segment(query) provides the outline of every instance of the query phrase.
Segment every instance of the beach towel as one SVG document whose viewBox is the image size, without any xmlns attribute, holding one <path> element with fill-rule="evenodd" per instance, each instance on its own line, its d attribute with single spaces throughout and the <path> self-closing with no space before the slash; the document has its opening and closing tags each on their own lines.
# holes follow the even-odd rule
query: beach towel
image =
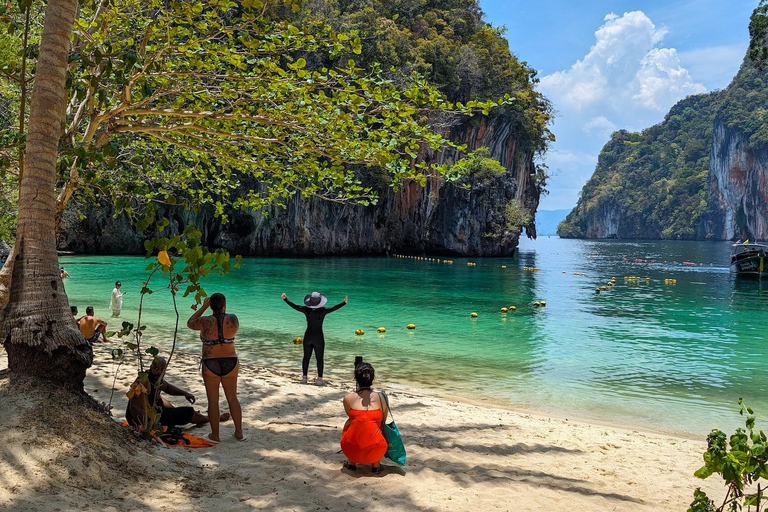
<svg viewBox="0 0 768 512">
<path fill-rule="evenodd" d="M 201 437 L 193 435 L 188 432 L 183 432 L 182 435 L 186 441 L 182 441 L 174 439 L 174 436 L 167 436 L 161 435 L 160 440 L 165 446 L 170 447 L 202 448 L 216 446 L 213 442 Z M 122 421 L 120 424 L 127 427 L 129 426 L 128 421 Z M 168 428 L 163 426 L 164 433 L 167 432 Z"/>
</svg>

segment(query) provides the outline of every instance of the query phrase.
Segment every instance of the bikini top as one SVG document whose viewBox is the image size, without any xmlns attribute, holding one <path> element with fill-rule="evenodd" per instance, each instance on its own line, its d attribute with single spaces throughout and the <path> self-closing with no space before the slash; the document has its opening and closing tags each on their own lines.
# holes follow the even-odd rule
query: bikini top
<svg viewBox="0 0 768 512">
<path fill-rule="evenodd" d="M 235 338 L 233 337 L 229 338 L 225 338 L 223 334 L 223 316 L 220 321 L 219 317 L 215 317 L 216 319 L 218 331 L 218 339 L 210 340 L 205 338 L 201 331 L 200 336 L 201 342 L 205 345 L 213 345 L 233 343 Z"/>
</svg>

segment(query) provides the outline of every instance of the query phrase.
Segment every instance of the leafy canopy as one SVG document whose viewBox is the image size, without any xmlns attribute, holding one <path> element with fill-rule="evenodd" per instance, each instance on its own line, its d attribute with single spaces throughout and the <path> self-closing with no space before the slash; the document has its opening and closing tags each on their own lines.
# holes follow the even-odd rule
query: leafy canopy
<svg viewBox="0 0 768 512">
<path fill-rule="evenodd" d="M 405 179 L 424 181 L 429 174 L 445 172 L 445 165 L 424 163 L 416 158 L 423 147 L 438 149 L 454 145 L 435 127 L 457 116 L 489 111 L 495 103 L 471 101 L 456 105 L 418 76 L 405 85 L 386 76 L 376 64 L 361 69 L 351 57 L 363 51 L 358 31 L 341 32 L 319 24 L 308 28 L 267 17 L 275 5 L 255 0 L 138 1 L 137 0 L 85 1 L 79 10 L 67 81 L 71 97 L 59 160 L 61 210 L 73 193 L 109 194 L 117 207 L 133 214 L 136 207 L 162 202 L 196 208 L 212 202 L 220 215 L 227 203 L 239 208 L 260 208 L 298 192 L 336 201 L 353 201 L 365 204 L 376 199 L 376 193 L 359 181 L 353 166 L 383 168 L 394 187 Z M 263 186 L 236 194 L 244 176 L 257 179 Z M 4 137 L 19 140 L 16 151 L 22 148 L 23 134 L 3 125 Z M 288 1 L 278 5 L 296 11 L 297 3 Z M 17 35 L 19 26 L 5 21 L 9 31 Z M 13 169 L 13 158 L 8 158 L 4 169 Z M 152 207 L 144 222 L 153 220 Z M 515 102 L 510 95 L 503 102 Z"/>
</svg>

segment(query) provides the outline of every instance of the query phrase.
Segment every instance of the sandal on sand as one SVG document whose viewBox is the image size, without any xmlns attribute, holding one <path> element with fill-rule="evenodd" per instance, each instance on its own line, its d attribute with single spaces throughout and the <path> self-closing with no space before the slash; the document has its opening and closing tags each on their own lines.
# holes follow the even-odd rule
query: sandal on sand
<svg viewBox="0 0 768 512">
<path fill-rule="evenodd" d="M 325 386 L 325 380 L 324 382 L 323 378 L 317 378 L 315 382 L 315 385 L 318 386 Z"/>
<path fill-rule="evenodd" d="M 343 467 L 351 471 L 355 471 L 358 469 L 357 468 L 356 464 L 349 463 L 349 461 L 345 461 L 343 464 Z"/>
<path fill-rule="evenodd" d="M 300 384 L 307 384 L 307 377 L 305 376 L 303 376 L 300 381 Z"/>
<path fill-rule="evenodd" d="M 245 442 L 247 440 L 247 436 L 244 434 L 243 433 L 243 437 L 239 439 L 233 434 L 233 436 L 237 441 L 241 442 Z"/>
<path fill-rule="evenodd" d="M 215 444 L 219 444 L 220 441 L 213 440 L 210 436 L 211 435 L 210 433 L 203 436 L 203 439 Z"/>
</svg>

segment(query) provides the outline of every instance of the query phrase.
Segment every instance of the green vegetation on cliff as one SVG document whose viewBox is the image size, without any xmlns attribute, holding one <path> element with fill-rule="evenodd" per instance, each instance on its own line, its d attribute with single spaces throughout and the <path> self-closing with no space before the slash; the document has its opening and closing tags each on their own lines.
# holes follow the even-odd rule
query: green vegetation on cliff
<svg viewBox="0 0 768 512">
<path fill-rule="evenodd" d="M 688 97 L 674 105 L 663 122 L 636 134 L 622 130 L 615 132 L 600 153 L 595 172 L 583 188 L 577 205 L 558 228 L 559 236 L 571 238 L 600 238 L 607 237 L 655 239 L 668 238 L 691 239 L 697 237 L 697 227 L 707 208 L 708 193 L 707 182 L 709 174 L 714 125 L 717 119 L 729 129 L 740 132 L 747 138 L 753 150 L 768 150 L 768 88 L 766 84 L 766 71 L 757 69 L 747 60 L 728 88 L 722 91 Z"/>
<path fill-rule="evenodd" d="M 558 227 L 560 237 L 590 238 L 617 235 L 622 238 L 688 238 L 693 237 L 695 222 L 706 210 L 706 188 L 714 118 L 721 103 L 722 93 L 691 96 L 677 103 L 670 111 L 663 122 L 639 133 L 633 133 L 622 130 L 615 132 L 600 153 L 595 173 L 583 188 L 577 206 Z M 601 223 L 609 211 L 618 222 L 616 233 L 604 233 L 595 224 Z"/>
<path fill-rule="evenodd" d="M 550 106 L 533 88 L 536 72 L 510 54 L 501 31 L 483 22 L 478 0 L 455 0 L 448 2 L 376 2 L 314 1 L 143 3 L 121 0 L 100 11 L 83 6 L 76 28 L 67 85 L 71 101 L 59 158 L 59 215 L 72 193 L 90 205 L 106 195 L 115 206 L 138 220 L 141 209 L 152 211 L 154 203 L 196 206 L 209 202 L 219 215 L 229 206 L 261 208 L 297 193 L 365 204 L 375 199 L 374 185 L 383 179 L 393 187 L 408 178 L 423 181 L 425 173 L 446 171 L 445 166 L 415 159 L 421 149 L 457 147 L 444 138 L 465 114 L 487 109 L 472 100 L 507 96 L 506 114 L 515 120 L 516 151 L 530 154 L 544 150 L 551 136 L 547 128 Z M 25 115 L 16 98 L 4 101 L 10 122 L 2 124 L 4 184 L 12 187 L 25 137 L 12 117 Z M 28 25 L 37 38 L 40 0 L 33 2 L 31 25 L 21 22 L 32 4 L 22 1 L 9 17 L 0 19 L 9 35 L 0 42 L 0 52 L 18 54 L 18 42 Z M 246 176 L 259 181 L 261 190 L 243 190 Z M 27 73 L 35 68 L 36 52 L 26 56 Z M 21 71 L 13 67 L 3 76 L 20 81 Z M 366 167 L 379 172 L 359 172 Z"/>
</svg>

